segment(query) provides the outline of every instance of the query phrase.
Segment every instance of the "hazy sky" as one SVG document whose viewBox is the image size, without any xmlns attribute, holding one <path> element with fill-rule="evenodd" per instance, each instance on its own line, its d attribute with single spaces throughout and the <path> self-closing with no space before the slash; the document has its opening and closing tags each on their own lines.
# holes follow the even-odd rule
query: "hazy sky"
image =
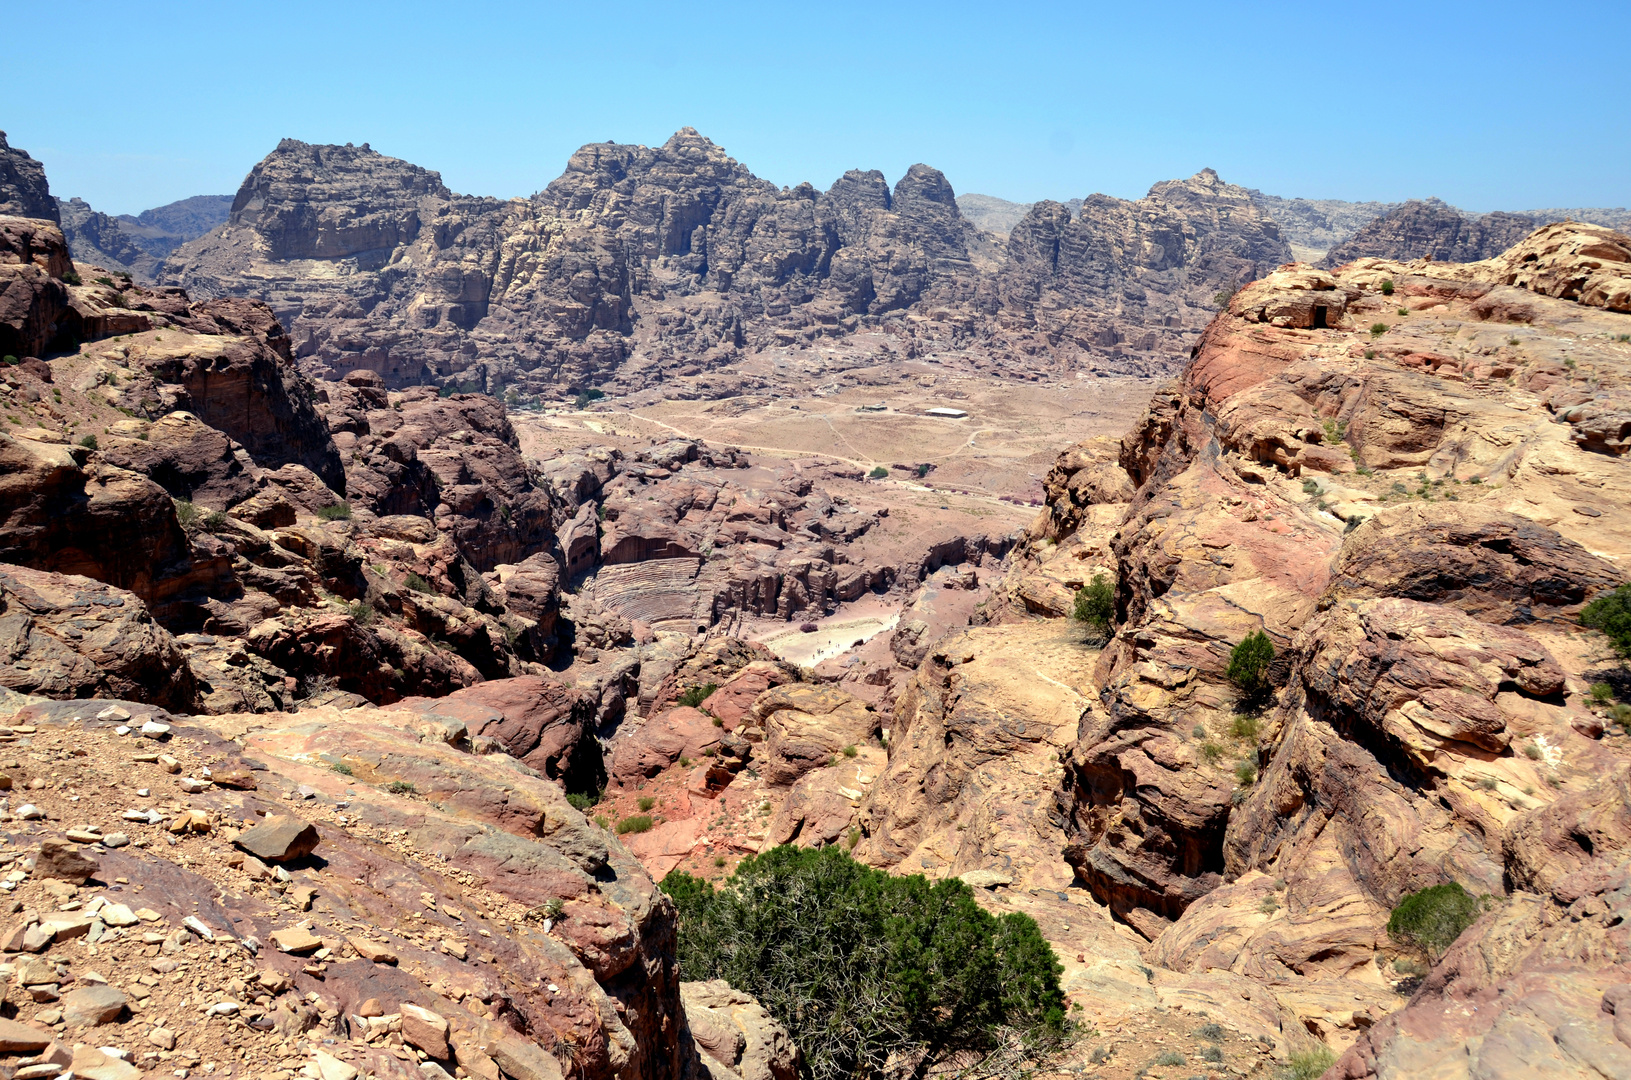
<svg viewBox="0 0 1631 1080">
<path fill-rule="evenodd" d="M 356 3 L 18 2 L 4 5 L 5 38 L 26 44 L 0 106 L 0 130 L 45 163 L 53 192 L 120 214 L 195 194 L 233 192 L 249 168 L 286 136 L 313 142 L 356 142 L 439 171 L 457 192 L 525 196 L 547 185 L 577 146 L 590 141 L 661 143 L 679 126 L 694 126 L 767 180 L 827 186 L 848 167 L 881 168 L 892 182 L 917 160 L 942 168 L 956 189 L 1025 201 L 1103 193 L 1137 198 L 1154 182 L 1215 167 L 1226 180 L 1289 196 L 1392 200 L 1435 195 L 1474 210 L 1631 205 L 1630 3 L 1081 4 L 1005 3 L 604 4 Z"/>
</svg>

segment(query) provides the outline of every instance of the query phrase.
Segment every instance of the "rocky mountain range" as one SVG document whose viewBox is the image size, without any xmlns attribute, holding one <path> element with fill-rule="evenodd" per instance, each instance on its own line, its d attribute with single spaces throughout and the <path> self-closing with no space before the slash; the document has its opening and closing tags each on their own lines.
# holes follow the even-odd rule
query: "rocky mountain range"
<svg viewBox="0 0 1631 1080">
<path fill-rule="evenodd" d="M 250 172 L 225 226 L 178 249 L 165 264 L 163 279 L 199 295 L 264 295 L 291 328 L 296 352 L 312 373 L 330 378 L 366 366 L 395 386 L 423 382 L 545 394 L 590 386 L 636 390 L 681 363 L 724 366 L 745 349 L 809 344 L 862 329 L 888 328 L 906 353 L 976 347 L 1000 360 L 1037 357 L 1114 372 L 1167 367 L 1209 315 L 1213 296 L 1290 257 L 1287 248 L 1241 193 L 1210 174 L 1156 188 L 1137 205 L 1099 197 L 1080 224 L 1055 204 L 1039 204 L 1005 245 L 965 220 L 943 174 L 915 165 L 891 190 L 878 172 L 851 171 L 824 193 L 806 185 L 784 190 L 761 180 L 689 128 L 657 148 L 599 144 L 580 149 L 563 175 L 532 199 L 505 202 L 453 194 L 436 174 L 363 147 L 322 147 L 287 141 Z M 1069 319 L 1053 312 L 1062 301 L 1074 307 Z"/>
</svg>

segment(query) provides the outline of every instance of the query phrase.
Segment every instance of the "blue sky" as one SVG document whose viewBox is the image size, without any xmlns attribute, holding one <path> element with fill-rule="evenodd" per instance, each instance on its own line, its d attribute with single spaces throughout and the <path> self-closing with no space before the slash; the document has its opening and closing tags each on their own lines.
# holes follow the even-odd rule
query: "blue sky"
<svg viewBox="0 0 1631 1080">
<path fill-rule="evenodd" d="M 280 138 L 361 143 L 439 171 L 455 191 L 504 196 L 531 194 L 556 177 L 574 148 L 588 141 L 657 142 L 690 124 L 770 181 L 827 185 L 848 167 L 881 168 L 892 182 L 917 160 L 942 168 L 956 189 L 1024 201 L 1102 193 L 1137 198 L 1154 182 L 1214 167 L 1228 180 L 1282 195 L 1387 200 L 1436 195 L 1473 210 L 1631 205 L 1631 69 L 1622 56 L 1631 34 L 1631 3 L 1086 4 L 842 3 L 779 5 L 384 3 L 97 3 L 51 0 L 6 5 L 6 37 L 28 44 L 29 87 L 14 81 L 0 108 L 0 130 L 45 162 L 54 194 L 83 197 L 106 212 L 131 212 L 197 193 L 229 193 Z"/>
</svg>

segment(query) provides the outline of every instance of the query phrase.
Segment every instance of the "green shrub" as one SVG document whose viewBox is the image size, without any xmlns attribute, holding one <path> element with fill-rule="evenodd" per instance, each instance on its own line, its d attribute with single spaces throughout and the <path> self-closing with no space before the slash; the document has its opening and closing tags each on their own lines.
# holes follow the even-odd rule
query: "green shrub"
<svg viewBox="0 0 1631 1080">
<path fill-rule="evenodd" d="M 8 366 L 14 366 L 20 363 L 19 358 L 13 354 L 6 354 L 3 358 L 3 363 Z"/>
<path fill-rule="evenodd" d="M 1203 1061 L 1211 1063 L 1222 1063 L 1224 1060 L 1224 1055 L 1221 1047 L 1216 1045 L 1203 1047 L 1198 1056 Z"/>
<path fill-rule="evenodd" d="M 1196 724 L 1193 728 L 1191 732 L 1192 737 L 1199 739 L 1206 739 L 1208 732 L 1204 725 L 1200 724 Z"/>
<path fill-rule="evenodd" d="M 1597 597 L 1583 609 L 1580 618 L 1581 625 L 1601 632 L 1606 635 L 1616 651 L 1623 658 L 1631 658 L 1631 585 L 1623 585 L 1611 592 Z"/>
<path fill-rule="evenodd" d="M 654 797 L 648 796 L 642 796 L 637 801 L 639 810 L 643 812 L 650 811 L 655 805 L 656 801 Z"/>
<path fill-rule="evenodd" d="M 1205 742 L 1200 749 L 1201 756 L 1210 764 L 1215 765 L 1222 760 L 1225 755 L 1225 750 L 1221 745 L 1211 742 Z"/>
<path fill-rule="evenodd" d="M 1369 360 L 1375 358 L 1377 354 L 1374 349 L 1366 349 L 1363 353 L 1365 359 Z"/>
<path fill-rule="evenodd" d="M 1373 338 L 1378 338 L 1387 332 L 1389 328 L 1387 324 L 1380 322 L 1376 322 L 1370 327 L 1369 332 Z"/>
<path fill-rule="evenodd" d="M 187 500 L 173 499 L 177 522 L 185 530 L 191 530 L 199 521 L 200 513 L 195 504 Z"/>
<path fill-rule="evenodd" d="M 1238 715 L 1231 720 L 1230 732 L 1231 736 L 1237 739 L 1247 739 L 1255 741 L 1259 736 L 1261 728 L 1261 722 L 1256 716 Z"/>
<path fill-rule="evenodd" d="M 689 687 L 681 693 L 678 699 L 678 705 L 694 708 L 700 707 L 718 688 L 718 683 L 710 682 L 705 684 Z"/>
<path fill-rule="evenodd" d="M 1261 698 L 1269 688 L 1268 678 L 1270 666 L 1275 656 L 1274 646 L 1264 631 L 1259 630 L 1251 633 L 1232 649 L 1225 676 L 1240 689 L 1249 700 Z"/>
<path fill-rule="evenodd" d="M 588 794 L 579 792 L 567 793 L 567 800 L 571 806 L 581 812 L 586 811 L 594 805 L 596 800 Z"/>
<path fill-rule="evenodd" d="M 1078 589 L 1074 597 L 1073 618 L 1088 625 L 1100 638 L 1108 636 L 1114 612 L 1114 586 L 1104 574 L 1095 574 L 1090 584 Z"/>
<path fill-rule="evenodd" d="M 1384 295 L 1389 296 L 1393 295 L 1395 288 L 1393 280 L 1384 278 L 1381 283 L 1381 291 Z"/>
<path fill-rule="evenodd" d="M 1453 882 L 1427 888 L 1405 896 L 1391 914 L 1387 927 L 1388 934 L 1393 939 L 1421 948 L 1435 958 L 1441 956 L 1482 912 L 1484 905 L 1459 884 Z"/>
<path fill-rule="evenodd" d="M 334 764 L 331 767 L 333 772 L 347 776 L 354 776 L 354 769 L 348 764 L 342 762 Z"/>
<path fill-rule="evenodd" d="M 880 465 L 872 468 L 868 474 L 870 479 L 882 479 L 888 476 L 888 469 Z"/>
<path fill-rule="evenodd" d="M 654 823 L 651 816 L 643 814 L 626 816 L 617 822 L 615 832 L 620 835 L 631 833 L 642 833 L 650 830 Z"/>
<path fill-rule="evenodd" d="M 110 287 L 114 287 L 114 282 L 112 278 L 107 276 L 98 276 L 93 279 L 95 283 Z"/>
<path fill-rule="evenodd" d="M 1311 478 L 1307 478 L 1302 481 L 1301 487 L 1304 493 L 1308 495 L 1319 495 L 1324 493 L 1318 482 Z"/>
<path fill-rule="evenodd" d="M 1237 290 L 1232 289 L 1230 290 L 1220 291 L 1213 296 L 1214 304 L 1220 310 L 1226 309 L 1230 303 Z"/>
<path fill-rule="evenodd" d="M 70 270 L 62 275 L 61 280 L 71 285 L 77 286 L 82 284 L 82 280 L 80 276 L 76 271 Z"/>
<path fill-rule="evenodd" d="M 838 848 L 802 849 L 785 845 L 743 860 L 719 888 L 677 870 L 661 883 L 677 907 L 679 976 L 687 980 L 721 978 L 754 997 L 787 1029 L 802 1052 L 806 1080 L 846 1080 L 884 1075 L 886 1063 L 918 1060 L 921 1073 L 961 1052 L 994 1047 L 1004 1028 L 1059 1032 L 1064 1018 L 1058 963 L 1032 918 L 1014 912 L 997 918 L 978 906 L 968 885 L 954 878 L 932 883 L 920 875 L 896 876 L 859 864 Z"/>
<path fill-rule="evenodd" d="M 848 745 L 843 748 L 843 755 L 847 758 L 853 758 L 857 756 L 858 751 L 856 745 Z"/>
<path fill-rule="evenodd" d="M 342 501 L 331 505 L 320 508 L 316 513 L 319 518 L 326 521 L 349 520 L 353 514 L 348 502 Z"/>
<path fill-rule="evenodd" d="M 681 768 L 690 768 L 692 764 L 692 760 L 688 757 L 682 755 L 677 762 Z"/>
<path fill-rule="evenodd" d="M 917 466 L 917 475 L 920 479 L 925 478 L 931 469 L 930 465 L 926 463 L 922 463 Z"/>
<path fill-rule="evenodd" d="M 591 402 L 605 398 L 604 392 L 596 388 L 589 388 L 582 391 L 576 396 L 575 407 L 580 410 L 586 408 Z"/>
<path fill-rule="evenodd" d="M 402 795 L 415 793 L 416 789 L 414 783 L 398 780 L 389 782 L 384 789 L 393 794 Z"/>
<path fill-rule="evenodd" d="M 1614 693 L 1611 685 L 1604 682 L 1598 682 L 1591 685 L 1587 691 L 1592 704 L 1599 707 L 1608 705 L 1613 699 Z"/>
<path fill-rule="evenodd" d="M 97 437 L 93 434 L 83 436 L 80 440 L 80 445 L 85 448 L 94 451 L 98 450 L 98 442 Z"/>
<path fill-rule="evenodd" d="M 1523 749 L 1525 756 L 1531 760 L 1539 760 L 1543 757 L 1543 753 L 1539 746 L 1533 742 L 1529 742 L 1524 745 Z"/>
<path fill-rule="evenodd" d="M 1317 1080 L 1335 1063 L 1336 1057 L 1333 1051 L 1323 1045 L 1313 1049 L 1291 1053 L 1287 1066 L 1280 1070 L 1281 1080 Z"/>
<path fill-rule="evenodd" d="M 1161 1053 L 1153 1060 L 1153 1064 L 1164 1067 L 1173 1067 L 1185 1065 L 1185 1058 L 1179 1052 L 1169 1050 Z"/>
<path fill-rule="evenodd" d="M 347 610 L 357 625 L 362 626 L 371 625 L 377 615 L 372 606 L 363 600 L 358 600 L 347 605 Z"/>
<path fill-rule="evenodd" d="M 429 583 L 421 576 L 414 572 L 409 572 L 404 581 L 404 587 L 415 592 L 428 594 L 434 592 Z"/>
<path fill-rule="evenodd" d="M 1255 765 L 1248 761 L 1241 761 L 1236 766 L 1234 771 L 1237 781 L 1241 787 L 1248 787 L 1255 783 L 1257 774 Z"/>
<path fill-rule="evenodd" d="M 724 868 L 727 864 L 727 859 L 723 856 L 716 856 L 714 860 L 714 866 L 717 868 Z"/>
<path fill-rule="evenodd" d="M 1218 1023 L 1207 1023 L 1197 1030 L 1196 1035 L 1199 1038 L 1212 1041 L 1221 1041 L 1225 1034 L 1224 1029 Z"/>
</svg>

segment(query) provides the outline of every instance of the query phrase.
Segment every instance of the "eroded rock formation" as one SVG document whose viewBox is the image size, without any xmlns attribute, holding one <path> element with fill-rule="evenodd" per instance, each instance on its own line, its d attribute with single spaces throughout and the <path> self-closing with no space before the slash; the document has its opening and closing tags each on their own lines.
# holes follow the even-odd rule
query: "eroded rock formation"
<svg viewBox="0 0 1631 1080">
<path fill-rule="evenodd" d="M 891 189 L 877 171 L 850 170 L 825 193 L 805 185 L 783 190 L 762 180 L 689 128 L 658 148 L 596 143 L 574 153 L 564 174 L 531 199 L 506 202 L 455 195 L 433 173 L 362 147 L 314 146 L 287 140 L 249 173 L 226 225 L 174 252 L 164 278 L 206 296 L 263 294 L 289 325 L 307 370 L 331 378 L 368 368 L 396 387 L 422 382 L 495 391 L 509 384 L 530 395 L 598 385 L 636 390 L 682 366 L 720 367 L 750 348 L 805 343 L 866 328 L 890 328 L 909 352 L 937 347 L 978 347 L 1001 359 L 1051 354 L 1125 372 L 1166 366 L 1210 316 L 1214 297 L 1288 259 L 1290 251 L 1244 190 L 1223 184 L 1209 169 L 1186 181 L 1158 184 L 1138 203 L 1095 195 L 1076 219 L 1059 203 L 1037 204 L 1004 244 L 966 221 L 943 174 L 916 164 Z"/>
<path fill-rule="evenodd" d="M 1437 199 L 1411 200 L 1374 218 L 1327 252 L 1320 266 L 1335 267 L 1364 256 L 1406 261 L 1425 257 L 1434 261 L 1462 263 L 1483 260 L 1502 253 L 1533 231 L 1541 222 L 1532 217 L 1498 211 L 1474 218 Z"/>
</svg>

